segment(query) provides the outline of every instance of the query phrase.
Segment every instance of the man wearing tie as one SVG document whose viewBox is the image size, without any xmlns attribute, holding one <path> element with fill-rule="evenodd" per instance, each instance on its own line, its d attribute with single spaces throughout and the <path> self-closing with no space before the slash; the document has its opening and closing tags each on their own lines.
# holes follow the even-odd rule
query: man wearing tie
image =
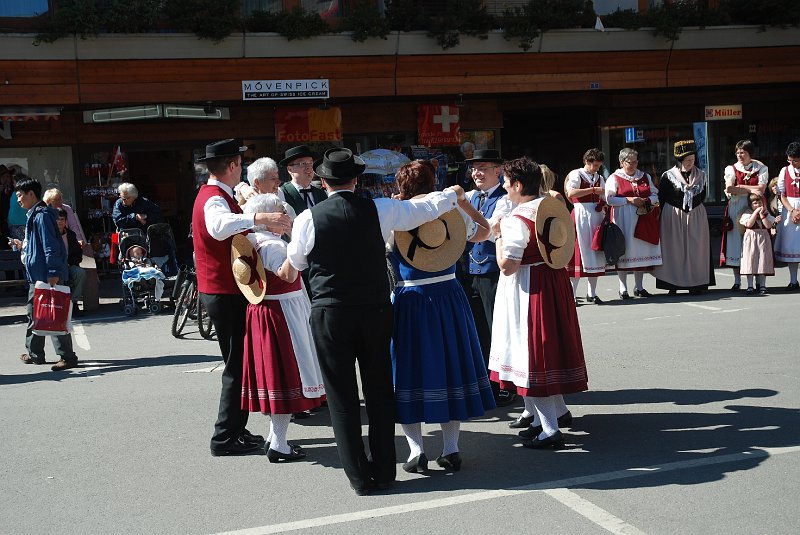
<svg viewBox="0 0 800 535">
<path fill-rule="evenodd" d="M 495 296 L 499 278 L 499 269 L 495 254 L 495 237 L 491 234 L 486 241 L 475 243 L 467 243 L 463 265 L 465 271 L 464 284 L 473 314 L 485 362 L 488 364 Z M 510 214 L 513 206 L 500 182 L 503 160 L 497 150 L 474 150 L 474 157 L 465 160 L 469 168 L 470 177 L 477 187 L 466 194 L 472 204 L 491 223 Z M 495 393 L 496 404 L 501 407 L 512 403 L 517 395 L 513 392 L 499 390 L 496 383 L 491 383 Z"/>
<path fill-rule="evenodd" d="M 287 203 L 292 207 L 297 215 L 328 198 L 325 191 L 317 187 L 310 185 L 314 175 L 313 165 L 314 161 L 314 156 L 310 148 L 306 144 L 288 149 L 285 153 L 285 158 L 278 163 L 286 167 L 288 172 L 291 177 L 291 181 L 286 183 L 281 186 Z"/>
</svg>

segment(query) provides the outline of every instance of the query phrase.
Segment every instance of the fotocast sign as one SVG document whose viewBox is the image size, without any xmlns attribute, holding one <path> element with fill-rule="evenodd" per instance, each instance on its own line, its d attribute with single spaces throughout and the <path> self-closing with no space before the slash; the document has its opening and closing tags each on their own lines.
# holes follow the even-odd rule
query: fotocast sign
<svg viewBox="0 0 800 535">
<path fill-rule="evenodd" d="M 242 90 L 243 100 L 284 100 L 307 99 L 325 99 L 330 98 L 329 79 L 305 79 L 303 80 L 252 80 L 242 81 Z"/>
</svg>

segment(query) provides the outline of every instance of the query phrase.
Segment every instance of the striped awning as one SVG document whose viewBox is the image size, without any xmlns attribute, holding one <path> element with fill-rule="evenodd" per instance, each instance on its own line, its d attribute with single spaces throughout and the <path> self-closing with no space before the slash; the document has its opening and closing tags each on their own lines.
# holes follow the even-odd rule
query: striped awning
<svg viewBox="0 0 800 535">
<path fill-rule="evenodd" d="M 20 122 L 25 121 L 52 120 L 58 120 L 60 117 L 60 108 L 56 107 L 0 107 L 0 121 Z"/>
</svg>

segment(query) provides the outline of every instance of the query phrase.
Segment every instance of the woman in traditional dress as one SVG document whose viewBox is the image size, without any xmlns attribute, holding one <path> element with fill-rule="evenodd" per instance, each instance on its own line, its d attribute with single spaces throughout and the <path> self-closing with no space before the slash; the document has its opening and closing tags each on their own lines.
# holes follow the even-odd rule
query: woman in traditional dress
<svg viewBox="0 0 800 535">
<path fill-rule="evenodd" d="M 750 140 L 740 140 L 735 147 L 737 162 L 732 165 L 726 167 L 724 174 L 725 186 L 725 192 L 729 199 L 727 211 L 731 221 L 736 222 L 740 220 L 742 213 L 748 208 L 748 196 L 752 193 L 764 194 L 769 178 L 768 167 L 759 161 L 752 158 L 755 153 L 755 146 Z M 738 292 L 741 288 L 741 276 L 740 271 L 742 240 L 742 232 L 739 225 L 734 224 L 731 229 L 724 233 L 721 245 L 721 265 L 726 265 L 732 268 L 734 276 L 734 283 L 730 289 Z"/>
<path fill-rule="evenodd" d="M 623 148 L 619 154 L 620 169 L 616 170 L 606 181 L 606 201 L 612 208 L 612 221 L 620 227 L 625 237 L 625 254 L 619 258 L 616 265 L 619 281 L 619 294 L 621 299 L 631 299 L 627 287 L 627 274 L 633 271 L 635 280 L 634 297 L 647 297 L 651 295 L 643 286 L 643 277 L 645 272 L 662 263 L 661 247 L 659 243 L 653 243 L 635 237 L 639 213 L 650 212 L 658 201 L 658 191 L 649 175 L 637 169 L 638 163 L 638 153 L 632 148 Z"/>
<path fill-rule="evenodd" d="M 307 456 L 300 449 L 288 443 L 286 436 L 292 414 L 315 408 L 321 405 L 325 391 L 309 324 L 310 305 L 297 271 L 287 260 L 286 243 L 279 236 L 263 228 L 248 234 L 244 243 L 255 248 L 266 271 L 263 275 L 257 275 L 257 260 L 246 251 L 238 265 L 234 262 L 234 274 L 240 286 L 249 282 L 249 287 L 261 291 L 254 296 L 243 290 L 250 301 L 247 308 L 242 390 L 242 409 L 271 415 L 270 431 L 265 446 L 268 459 L 271 463 L 296 461 Z M 243 209 L 245 213 L 270 213 L 283 211 L 282 201 L 275 194 L 260 194 L 249 198 Z M 234 246 L 242 243 L 241 239 L 235 238 Z"/>
<path fill-rule="evenodd" d="M 786 291 L 793 292 L 800 291 L 800 285 L 797 274 L 800 261 L 800 142 L 791 142 L 786 149 L 787 160 L 789 164 L 782 169 L 778 176 L 777 187 L 782 209 L 782 214 L 775 244 L 775 259 L 787 263 L 790 275 L 790 282 Z"/>
<path fill-rule="evenodd" d="M 695 165 L 696 159 L 696 149 L 694 140 L 684 140 L 674 143 L 673 154 L 677 161 L 675 166 L 662 174 L 659 184 L 660 221 L 662 264 L 654 269 L 657 288 L 668 290 L 671 295 L 680 290 L 688 290 L 690 294 L 698 294 L 707 290 L 715 281 L 710 254 L 710 239 L 707 215 L 703 202 L 705 198 L 707 183 L 705 173 Z"/>
<path fill-rule="evenodd" d="M 592 239 L 596 230 L 603 221 L 607 208 L 605 204 L 605 178 L 598 172 L 604 161 L 604 153 L 595 147 L 586 151 L 583 157 L 584 168 L 575 169 L 568 174 L 565 185 L 565 193 L 573 204 L 572 218 L 576 228 L 576 238 L 574 255 L 567 268 L 571 276 L 573 294 L 578 305 L 577 289 L 580 278 L 587 277 L 588 287 L 586 301 L 590 303 L 603 304 L 596 291 L 598 276 L 605 272 L 606 262 L 603 251 L 592 250 Z"/>
<path fill-rule="evenodd" d="M 560 430 L 558 414 L 568 414 L 562 395 L 587 390 L 587 376 L 579 325 L 566 266 L 574 251 L 575 231 L 564 204 L 552 196 L 539 193 L 542 174 L 538 165 L 527 157 L 508 162 L 504 167 L 504 187 L 508 193 L 509 200 L 517 205 L 512 214 L 493 225 L 498 263 L 501 270 L 495 306 L 489 367 L 491 380 L 499 383 L 501 388 L 515 386 L 518 394 L 523 396 L 526 409 L 536 414 L 531 427 L 527 429 L 523 446 L 535 449 L 564 448 L 564 438 Z"/>
<path fill-rule="evenodd" d="M 426 471 L 428 461 L 423 445 L 421 422 L 437 423 L 441 426 L 444 445 L 435 463 L 447 470 L 458 471 L 462 465 L 458 442 L 461 421 L 480 416 L 495 406 L 475 325 L 465 293 L 455 277 L 455 265 L 467 241 L 481 241 L 489 236 L 489 223 L 470 203 L 459 186 L 452 186 L 458 193 L 458 209 L 409 232 L 395 232 L 390 259 L 398 279 L 393 298 L 394 316 L 394 330 L 392 350 L 397 417 L 406 436 L 410 451 L 404 470 L 412 473 Z M 435 179 L 432 168 L 427 162 L 415 161 L 400 168 L 396 174 L 401 199 L 408 199 L 434 191 Z"/>
</svg>

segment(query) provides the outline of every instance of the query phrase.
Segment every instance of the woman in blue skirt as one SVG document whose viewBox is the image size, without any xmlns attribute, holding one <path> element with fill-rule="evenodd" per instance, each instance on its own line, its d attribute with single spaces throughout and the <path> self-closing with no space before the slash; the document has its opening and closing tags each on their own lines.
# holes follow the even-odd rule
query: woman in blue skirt
<svg viewBox="0 0 800 535">
<path fill-rule="evenodd" d="M 429 223 L 407 232 L 395 232 L 389 257 L 398 281 L 394 290 L 394 331 L 392 353 L 397 414 L 410 447 L 410 454 L 402 469 L 415 474 L 427 469 L 428 460 L 424 452 L 421 423 L 437 423 L 441 426 L 444 444 L 441 455 L 435 461 L 445 470 L 458 471 L 461 466 L 458 444 L 460 421 L 481 416 L 495 405 L 474 322 L 465 293 L 455 277 L 455 265 L 467 241 L 482 241 L 489 235 L 489 225 L 484 216 L 471 205 L 459 186 L 454 186 L 458 194 L 458 208 Z M 401 200 L 422 197 L 434 190 L 435 178 L 432 166 L 426 161 L 414 161 L 401 168 L 396 174 Z"/>
</svg>

